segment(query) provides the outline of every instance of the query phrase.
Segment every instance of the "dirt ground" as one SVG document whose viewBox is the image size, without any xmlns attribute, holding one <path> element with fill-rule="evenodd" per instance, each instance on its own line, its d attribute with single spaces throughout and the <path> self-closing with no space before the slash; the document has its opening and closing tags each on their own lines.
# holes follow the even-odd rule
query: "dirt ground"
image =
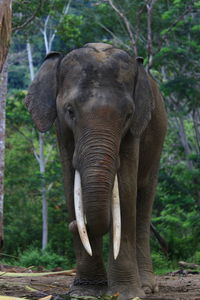
<svg viewBox="0 0 200 300">
<path fill-rule="evenodd" d="M 0 278 L 0 296 L 26 297 L 28 299 L 38 299 L 52 294 L 51 300 L 64 300 L 68 299 L 67 294 L 69 288 L 73 281 L 74 275 L 74 270 L 58 273 L 53 275 L 51 274 L 43 276 L 34 273 L 30 270 L 21 268 L 1 267 Z M 161 276 L 157 276 L 157 280 L 159 287 L 159 293 L 149 295 L 144 299 L 153 300 L 200 300 L 200 274 L 189 274 L 183 271 L 181 275 L 170 274 Z"/>
</svg>

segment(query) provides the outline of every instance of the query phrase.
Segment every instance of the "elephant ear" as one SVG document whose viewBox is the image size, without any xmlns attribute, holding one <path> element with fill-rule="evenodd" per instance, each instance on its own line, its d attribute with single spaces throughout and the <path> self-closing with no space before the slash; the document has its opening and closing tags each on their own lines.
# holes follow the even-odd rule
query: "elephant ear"
<svg viewBox="0 0 200 300">
<path fill-rule="evenodd" d="M 145 70 L 143 64 L 143 60 L 140 56 L 136 59 L 137 61 L 137 69 L 138 67 L 136 78 L 136 82 L 133 97 L 135 107 L 135 111 L 133 117 L 132 123 L 130 128 L 133 135 L 139 138 L 147 126 L 151 118 L 151 114 L 153 109 L 154 109 L 154 102 L 152 90 L 151 85 L 149 81 L 148 75 Z"/>
<path fill-rule="evenodd" d="M 46 57 L 42 65 L 29 88 L 28 93 L 25 99 L 25 103 L 29 112 L 31 113 L 34 122 L 38 130 L 42 132 L 45 132 L 50 129 L 55 119 L 57 114 L 56 109 L 57 83 L 57 72 L 59 64 L 61 57 L 60 53 L 56 52 L 50 52 Z"/>
</svg>

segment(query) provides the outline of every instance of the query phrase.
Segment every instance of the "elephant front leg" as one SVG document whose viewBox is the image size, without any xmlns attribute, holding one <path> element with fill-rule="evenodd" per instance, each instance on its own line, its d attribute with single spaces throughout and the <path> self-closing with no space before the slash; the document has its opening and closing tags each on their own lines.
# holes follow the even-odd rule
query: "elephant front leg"
<svg viewBox="0 0 200 300">
<path fill-rule="evenodd" d="M 123 300 L 132 299 L 136 297 L 142 297 L 145 295 L 141 287 L 141 285 L 137 266 L 136 255 L 136 250 L 134 246 L 135 238 L 130 239 L 129 235 L 122 231 L 122 235 L 120 252 L 118 258 L 115 260 L 113 259 L 112 248 L 109 261 L 108 280 L 108 294 L 111 295 L 119 293 L 119 300 Z"/>
<path fill-rule="evenodd" d="M 110 253 L 108 273 L 108 282 L 109 294 L 120 293 L 119 300 L 124 300 L 131 299 L 135 297 L 141 297 L 145 295 L 141 287 L 140 279 L 138 269 L 136 255 L 136 206 L 137 184 L 137 150 L 134 154 L 131 150 L 131 153 L 127 152 L 126 154 L 121 153 L 120 160 L 121 161 L 120 168 L 118 174 L 120 194 L 121 218 L 121 240 L 120 251 L 118 256 L 116 260 L 114 259 L 112 249 L 111 249 Z M 132 146 L 131 149 L 134 149 L 136 148 Z M 133 159 L 129 160 L 131 156 Z"/>
<path fill-rule="evenodd" d="M 137 259 L 140 277 L 142 286 L 146 293 L 155 292 L 159 289 L 158 288 L 153 271 L 152 262 L 150 252 L 150 227 L 152 207 L 155 192 L 156 180 L 152 178 L 146 186 L 140 187 L 138 191 L 137 202 Z"/>
<path fill-rule="evenodd" d="M 107 277 L 105 269 L 102 258 L 102 237 L 94 238 L 90 238 L 91 248 L 92 246 L 93 256 L 88 255 L 82 245 L 78 232 L 74 234 L 74 244 L 76 256 L 76 260 L 77 264 L 76 263 L 77 272 L 76 277 L 72 286 L 70 290 L 70 296 L 96 296 L 94 297 L 100 296 L 106 294 L 107 288 Z"/>
</svg>

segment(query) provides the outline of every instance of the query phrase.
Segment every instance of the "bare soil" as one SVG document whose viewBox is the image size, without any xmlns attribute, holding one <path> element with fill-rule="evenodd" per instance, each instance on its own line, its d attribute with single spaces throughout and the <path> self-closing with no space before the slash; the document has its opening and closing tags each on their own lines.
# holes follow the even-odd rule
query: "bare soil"
<svg viewBox="0 0 200 300">
<path fill-rule="evenodd" d="M 29 299 L 39 299 L 48 295 L 52 295 L 52 300 L 63 300 L 68 299 L 67 295 L 69 288 L 73 281 L 74 273 L 75 272 L 71 271 L 71 275 L 67 275 L 68 273 L 42 276 L 34 276 L 34 273 L 30 274 L 32 271 L 28 269 L 12 267 L 1 267 L 0 280 L 0 296 L 4 296 L 25 297 Z M 150 294 L 144 299 L 153 300 L 200 300 L 200 274 L 189 274 L 186 272 L 182 272 L 178 275 L 173 273 L 168 275 L 157 276 L 157 280 L 159 287 L 159 292 L 154 294 Z M 7 276 L 9 272 L 15 273 L 15 277 L 11 276 Z M 27 272 L 29 272 L 29 277 L 26 276 Z M 18 274 L 20 272 L 25 274 Z"/>
</svg>

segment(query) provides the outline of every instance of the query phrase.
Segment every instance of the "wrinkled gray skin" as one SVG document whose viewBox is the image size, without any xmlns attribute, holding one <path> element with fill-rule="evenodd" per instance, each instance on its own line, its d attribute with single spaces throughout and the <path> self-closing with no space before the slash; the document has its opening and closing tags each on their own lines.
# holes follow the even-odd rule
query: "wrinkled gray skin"
<svg viewBox="0 0 200 300">
<path fill-rule="evenodd" d="M 144 296 L 144 290 L 156 291 L 156 284 L 153 273 L 149 247 L 150 221 L 161 151 L 166 130 L 166 116 L 162 98 L 155 82 L 145 71 L 141 60 L 130 57 L 127 53 L 106 44 L 88 44 L 81 48 L 72 51 L 64 57 L 57 53 L 50 53 L 46 58 L 30 88 L 25 101 L 27 106 L 38 129 L 42 132 L 48 131 L 55 120 L 59 146 L 63 165 L 65 189 L 74 241 L 77 264 L 77 273 L 75 282 L 71 289 L 71 295 L 95 295 L 120 293 L 120 300 L 129 299 L 139 296 Z M 114 261 L 112 248 L 110 252 L 107 272 L 102 259 L 102 236 L 109 231 L 112 237 L 111 218 L 111 199 L 114 180 L 116 172 L 118 174 L 121 208 L 122 228 L 121 246 L 118 257 Z M 87 254 L 82 245 L 76 228 L 73 198 L 73 186 L 75 169 L 79 170 L 82 181 L 83 205 L 87 220 L 87 228 L 93 253 L 92 257 Z"/>
</svg>

